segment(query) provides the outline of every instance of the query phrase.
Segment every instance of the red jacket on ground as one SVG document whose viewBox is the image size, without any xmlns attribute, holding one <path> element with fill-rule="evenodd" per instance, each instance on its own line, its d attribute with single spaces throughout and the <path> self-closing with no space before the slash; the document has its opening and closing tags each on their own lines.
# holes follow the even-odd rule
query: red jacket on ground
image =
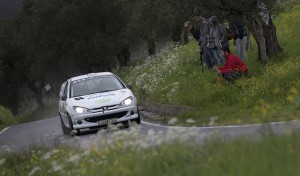
<svg viewBox="0 0 300 176">
<path fill-rule="evenodd" d="M 247 73 L 248 69 L 245 63 L 239 58 L 235 55 L 231 53 L 229 53 L 226 58 L 226 61 L 224 66 L 219 68 L 221 72 L 221 74 L 223 74 L 235 71 L 239 71 L 243 73 Z"/>
</svg>

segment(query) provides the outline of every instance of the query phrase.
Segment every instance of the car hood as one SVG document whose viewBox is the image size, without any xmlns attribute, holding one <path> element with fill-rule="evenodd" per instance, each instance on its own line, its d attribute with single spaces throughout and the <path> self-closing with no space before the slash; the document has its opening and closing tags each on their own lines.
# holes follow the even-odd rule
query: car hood
<svg viewBox="0 0 300 176">
<path fill-rule="evenodd" d="M 76 97 L 70 99 L 70 100 L 74 107 L 75 106 L 86 107 L 84 108 L 92 109 L 101 107 L 106 106 L 117 105 L 121 103 L 122 101 L 131 96 L 133 97 L 133 96 L 132 92 L 128 89 L 123 89 L 121 90 L 111 91 L 107 92 L 94 94 Z"/>
</svg>

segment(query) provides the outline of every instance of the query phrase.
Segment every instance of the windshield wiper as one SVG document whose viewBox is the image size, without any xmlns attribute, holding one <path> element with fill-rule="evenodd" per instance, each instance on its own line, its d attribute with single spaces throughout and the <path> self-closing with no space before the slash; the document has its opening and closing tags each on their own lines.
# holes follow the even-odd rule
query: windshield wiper
<svg viewBox="0 0 300 176">
<path fill-rule="evenodd" d="M 117 90 L 119 89 L 112 89 L 110 90 L 106 90 L 98 92 L 99 93 L 108 92 Z"/>
</svg>

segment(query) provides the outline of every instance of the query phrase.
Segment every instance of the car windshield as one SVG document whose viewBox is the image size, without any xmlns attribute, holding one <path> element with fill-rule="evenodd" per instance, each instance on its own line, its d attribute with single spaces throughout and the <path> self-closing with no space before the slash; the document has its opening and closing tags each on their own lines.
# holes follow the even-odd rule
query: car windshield
<svg viewBox="0 0 300 176">
<path fill-rule="evenodd" d="M 79 96 L 86 95 L 103 92 L 112 91 L 121 89 L 125 88 L 123 84 L 114 76 L 112 75 L 108 75 L 110 76 L 97 76 L 85 78 L 77 80 L 71 82 L 70 91 L 70 97 L 74 97 Z"/>
</svg>

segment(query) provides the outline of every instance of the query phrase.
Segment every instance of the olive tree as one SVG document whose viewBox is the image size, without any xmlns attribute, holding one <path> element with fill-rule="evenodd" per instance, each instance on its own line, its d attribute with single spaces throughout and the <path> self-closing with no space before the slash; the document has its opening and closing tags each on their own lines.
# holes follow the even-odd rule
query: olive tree
<svg viewBox="0 0 300 176">
<path fill-rule="evenodd" d="M 258 47 L 258 57 L 261 63 L 264 64 L 267 62 L 267 58 L 275 55 L 283 51 L 279 44 L 277 39 L 276 32 L 276 28 L 272 21 L 272 14 L 274 7 L 281 1 L 275 0 L 225 0 L 204 0 L 199 3 L 199 7 L 203 9 L 207 9 L 208 8 L 212 10 L 212 12 L 226 18 L 231 15 L 235 15 L 239 16 L 244 19 L 245 24 L 246 24 L 253 36 L 255 40 Z"/>
</svg>

